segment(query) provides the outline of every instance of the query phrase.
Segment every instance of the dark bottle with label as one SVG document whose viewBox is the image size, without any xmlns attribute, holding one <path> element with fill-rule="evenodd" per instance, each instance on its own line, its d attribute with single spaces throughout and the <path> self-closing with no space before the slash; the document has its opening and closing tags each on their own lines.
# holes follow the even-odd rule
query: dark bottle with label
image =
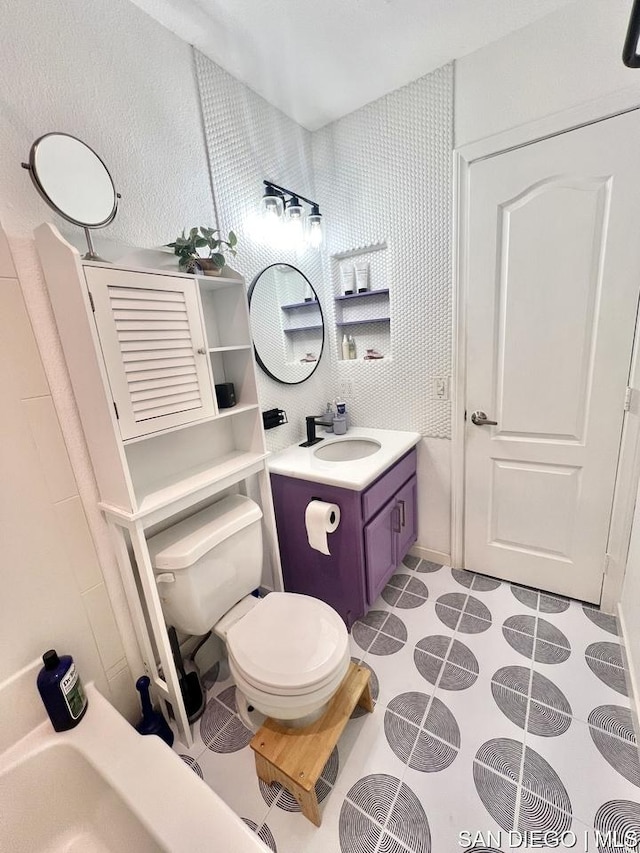
<svg viewBox="0 0 640 853">
<path fill-rule="evenodd" d="M 52 649 L 44 653 L 43 658 L 44 666 L 39 673 L 37 679 L 37 686 L 43 702 L 53 725 L 55 731 L 64 731 L 72 728 L 79 723 L 87 709 L 88 701 L 74 663 L 73 658 L 69 655 L 58 656 L 57 652 Z"/>
</svg>

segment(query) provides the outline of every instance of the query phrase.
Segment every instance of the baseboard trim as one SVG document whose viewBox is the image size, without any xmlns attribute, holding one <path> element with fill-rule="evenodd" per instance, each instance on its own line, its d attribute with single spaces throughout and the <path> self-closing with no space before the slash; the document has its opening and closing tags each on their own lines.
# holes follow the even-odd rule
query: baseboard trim
<svg viewBox="0 0 640 853">
<path fill-rule="evenodd" d="M 639 704 L 640 694 L 638 690 L 638 671 L 635 666 L 628 639 L 625 620 L 621 603 L 618 603 L 617 610 L 618 626 L 619 625 L 622 643 L 622 653 L 625 671 L 625 675 L 630 703 L 630 707 L 636 738 L 640 738 L 640 711 Z"/>
<path fill-rule="evenodd" d="M 442 565 L 451 565 L 451 555 L 446 553 L 428 549 L 418 545 L 413 545 L 408 552 L 412 555 L 428 561 L 438 563 Z"/>
</svg>

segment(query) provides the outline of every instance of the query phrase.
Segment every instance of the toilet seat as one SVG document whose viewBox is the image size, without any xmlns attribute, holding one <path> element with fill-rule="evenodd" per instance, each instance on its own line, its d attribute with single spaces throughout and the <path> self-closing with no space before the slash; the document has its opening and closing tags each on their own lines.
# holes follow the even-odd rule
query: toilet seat
<svg viewBox="0 0 640 853">
<path fill-rule="evenodd" d="M 238 679 L 262 694 L 274 697 L 297 696 L 324 693 L 337 688 L 347 668 L 350 657 L 347 631 L 343 621 L 334 609 L 325 603 L 309 596 L 293 593 L 273 592 L 228 629 L 227 640 L 230 666 Z"/>
</svg>

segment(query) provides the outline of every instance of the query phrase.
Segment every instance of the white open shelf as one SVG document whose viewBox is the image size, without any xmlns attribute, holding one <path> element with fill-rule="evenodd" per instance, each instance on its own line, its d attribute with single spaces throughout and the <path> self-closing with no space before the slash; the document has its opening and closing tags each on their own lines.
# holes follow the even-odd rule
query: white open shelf
<svg viewBox="0 0 640 853">
<path fill-rule="evenodd" d="M 138 499 L 139 510 L 137 515 L 146 515 L 210 486 L 237 475 L 263 461 L 268 454 L 237 451 L 232 451 L 217 458 L 214 463 L 203 463 L 177 475 L 169 476 L 139 486 Z"/>
<path fill-rule="evenodd" d="M 248 350 L 252 349 L 252 344 L 242 344 L 240 345 L 210 347 L 209 350 L 210 353 L 217 353 L 237 351 Z"/>
</svg>

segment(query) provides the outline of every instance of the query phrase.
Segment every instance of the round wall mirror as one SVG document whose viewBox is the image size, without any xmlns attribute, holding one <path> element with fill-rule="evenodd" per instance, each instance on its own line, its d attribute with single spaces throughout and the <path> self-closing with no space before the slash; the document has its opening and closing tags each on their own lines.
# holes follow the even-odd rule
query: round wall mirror
<svg viewBox="0 0 640 853">
<path fill-rule="evenodd" d="M 118 197 L 110 173 L 101 158 L 85 143 L 73 136 L 63 133 L 53 132 L 36 139 L 31 148 L 28 163 L 22 164 L 29 172 L 36 189 L 51 208 L 66 220 L 85 229 L 89 250 L 85 258 L 95 260 L 89 229 L 104 227 L 113 221 L 117 211 Z"/>
<path fill-rule="evenodd" d="M 303 273 L 295 267 L 285 263 L 269 265 L 254 278 L 249 291 L 250 321 L 257 363 L 269 377 L 282 384 L 298 384 L 307 380 L 316 370 L 322 355 L 325 335 L 323 315 L 316 291 Z"/>
</svg>

